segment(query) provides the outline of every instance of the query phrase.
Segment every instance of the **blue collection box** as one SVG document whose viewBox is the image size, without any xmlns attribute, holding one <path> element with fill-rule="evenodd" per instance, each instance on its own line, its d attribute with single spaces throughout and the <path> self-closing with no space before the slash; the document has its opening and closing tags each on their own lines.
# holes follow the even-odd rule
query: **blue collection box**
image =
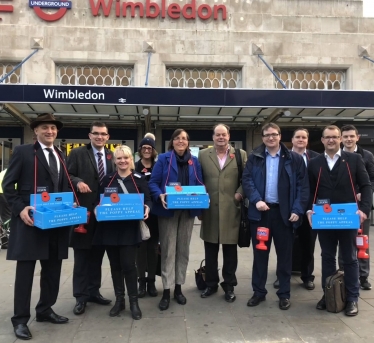
<svg viewBox="0 0 374 343">
<path fill-rule="evenodd" d="M 312 216 L 312 229 L 360 229 L 360 221 L 359 216 L 360 215 L 356 214 L 357 210 L 357 203 L 344 203 L 342 204 L 320 205 L 313 205 L 313 211 L 315 212 Z"/>
<path fill-rule="evenodd" d="M 167 202 L 167 209 L 209 209 L 209 196 L 206 192 L 205 186 L 180 186 L 166 186 Z"/>
<path fill-rule="evenodd" d="M 139 194 L 115 194 L 116 198 L 113 203 L 113 199 L 111 196 L 101 195 L 101 201 L 100 205 L 96 207 L 96 215 L 97 221 L 106 221 L 129 220 L 139 220 L 144 219 L 144 194 Z"/>
<path fill-rule="evenodd" d="M 73 192 L 55 193 L 50 193 L 44 192 L 40 194 L 30 194 L 30 205 L 36 209 L 32 210 L 34 225 L 35 226 L 41 229 L 50 229 L 80 224 L 85 224 L 87 221 L 87 209 L 84 207 L 73 207 L 74 199 Z"/>
</svg>

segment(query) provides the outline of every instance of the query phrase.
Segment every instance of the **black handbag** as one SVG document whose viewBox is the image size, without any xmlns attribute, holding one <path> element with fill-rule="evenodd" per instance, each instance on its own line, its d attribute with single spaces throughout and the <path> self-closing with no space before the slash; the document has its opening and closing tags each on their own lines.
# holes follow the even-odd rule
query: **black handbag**
<svg viewBox="0 0 374 343">
<path fill-rule="evenodd" d="M 197 287 L 200 290 L 205 290 L 207 287 L 205 280 L 205 266 L 203 266 L 203 261 L 204 263 L 205 259 L 203 259 L 200 264 L 200 268 L 196 271 L 195 272 L 195 279 Z"/>
<path fill-rule="evenodd" d="M 239 228 L 238 245 L 241 248 L 250 246 L 251 236 L 251 235 L 248 216 L 248 209 L 246 206 L 246 199 L 242 199 L 244 200 L 240 202 L 241 210 L 241 216 Z M 238 168 L 238 183 L 240 186 L 242 177 L 243 169 L 243 165 L 241 156 L 240 151 L 239 149 L 235 149 L 235 155 Z"/>
</svg>

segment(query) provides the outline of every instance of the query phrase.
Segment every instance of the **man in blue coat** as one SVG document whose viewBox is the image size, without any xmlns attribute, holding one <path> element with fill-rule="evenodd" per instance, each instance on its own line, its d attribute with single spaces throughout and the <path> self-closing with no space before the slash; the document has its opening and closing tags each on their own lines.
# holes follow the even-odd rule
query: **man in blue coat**
<svg viewBox="0 0 374 343">
<path fill-rule="evenodd" d="M 265 287 L 267 276 L 268 263 L 271 244 L 273 238 L 277 256 L 277 268 L 276 272 L 280 287 L 277 293 L 279 300 L 279 309 L 288 310 L 290 306 L 290 283 L 292 268 L 292 251 L 294 236 L 294 230 L 299 226 L 308 203 L 309 195 L 309 188 L 308 177 L 304 160 L 299 154 L 288 150 L 286 146 L 281 143 L 281 132 L 279 126 L 273 123 L 268 123 L 262 127 L 262 137 L 263 143 L 250 154 L 243 176 L 242 183 L 244 192 L 249 200 L 249 207 L 248 211 L 253 244 L 254 258 L 252 274 L 252 286 L 255 293 L 246 305 L 255 306 L 266 299 L 267 291 Z M 268 250 L 258 250 L 255 246 L 257 241 L 256 236 L 258 227 L 265 227 L 269 229 L 269 238 L 266 244 Z"/>
</svg>

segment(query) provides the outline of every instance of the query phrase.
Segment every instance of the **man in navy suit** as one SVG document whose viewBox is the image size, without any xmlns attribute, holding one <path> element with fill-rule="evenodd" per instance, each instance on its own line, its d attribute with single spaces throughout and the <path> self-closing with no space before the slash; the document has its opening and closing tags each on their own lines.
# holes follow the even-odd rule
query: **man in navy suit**
<svg viewBox="0 0 374 343">
<path fill-rule="evenodd" d="M 312 227 L 313 200 L 329 204 L 344 203 L 356 203 L 356 186 L 361 196 L 361 201 L 357 203 L 359 207 L 357 214 L 359 214 L 361 223 L 365 221 L 369 215 L 372 203 L 372 194 L 370 181 L 362 157 L 358 154 L 343 151 L 340 147 L 341 141 L 341 131 L 337 126 L 329 125 L 323 130 L 321 139 L 325 149 L 324 153 L 311 160 L 308 166 L 311 196 L 307 214 Z M 351 229 L 326 229 L 317 231 L 321 247 L 322 265 L 322 288 L 325 289 L 326 278 L 332 275 L 336 270 L 336 256 L 338 243 L 341 249 L 344 268 L 344 276 L 347 298 L 345 313 L 348 317 L 358 315 L 359 279 L 359 270 L 356 245 L 357 230 Z M 324 295 L 315 308 L 325 310 L 327 304 Z"/>
</svg>

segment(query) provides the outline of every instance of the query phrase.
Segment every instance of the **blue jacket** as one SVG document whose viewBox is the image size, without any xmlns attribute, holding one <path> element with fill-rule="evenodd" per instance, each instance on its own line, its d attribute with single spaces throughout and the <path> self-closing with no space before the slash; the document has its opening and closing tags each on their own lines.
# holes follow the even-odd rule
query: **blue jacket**
<svg viewBox="0 0 374 343">
<path fill-rule="evenodd" d="M 166 183 L 174 182 L 178 182 L 178 169 L 174 150 L 158 155 L 158 160 L 154 166 L 152 172 L 148 185 L 154 204 L 153 203 L 152 213 L 164 217 L 174 217 L 174 210 L 167 210 L 163 207 L 159 195 L 166 193 L 165 189 Z M 197 158 L 191 155 L 192 165 L 189 165 L 189 185 L 203 185 L 203 180 L 201 166 Z M 201 216 L 201 210 L 190 210 L 190 217 Z"/>
<path fill-rule="evenodd" d="M 280 143 L 281 147 L 281 157 L 279 162 L 278 189 L 279 204 L 282 218 L 286 226 L 291 226 L 295 229 L 301 225 L 301 221 L 307 207 L 310 193 L 307 170 L 303 158 L 295 152 L 289 151 L 283 143 Z M 243 174 L 242 183 L 243 189 L 245 194 L 249 200 L 248 217 L 250 221 L 260 221 L 262 213 L 256 209 L 256 203 L 259 201 L 265 201 L 266 171 L 265 144 L 262 144 L 250 154 Z M 299 216 L 299 221 L 292 223 L 288 220 L 292 212 Z"/>
</svg>

